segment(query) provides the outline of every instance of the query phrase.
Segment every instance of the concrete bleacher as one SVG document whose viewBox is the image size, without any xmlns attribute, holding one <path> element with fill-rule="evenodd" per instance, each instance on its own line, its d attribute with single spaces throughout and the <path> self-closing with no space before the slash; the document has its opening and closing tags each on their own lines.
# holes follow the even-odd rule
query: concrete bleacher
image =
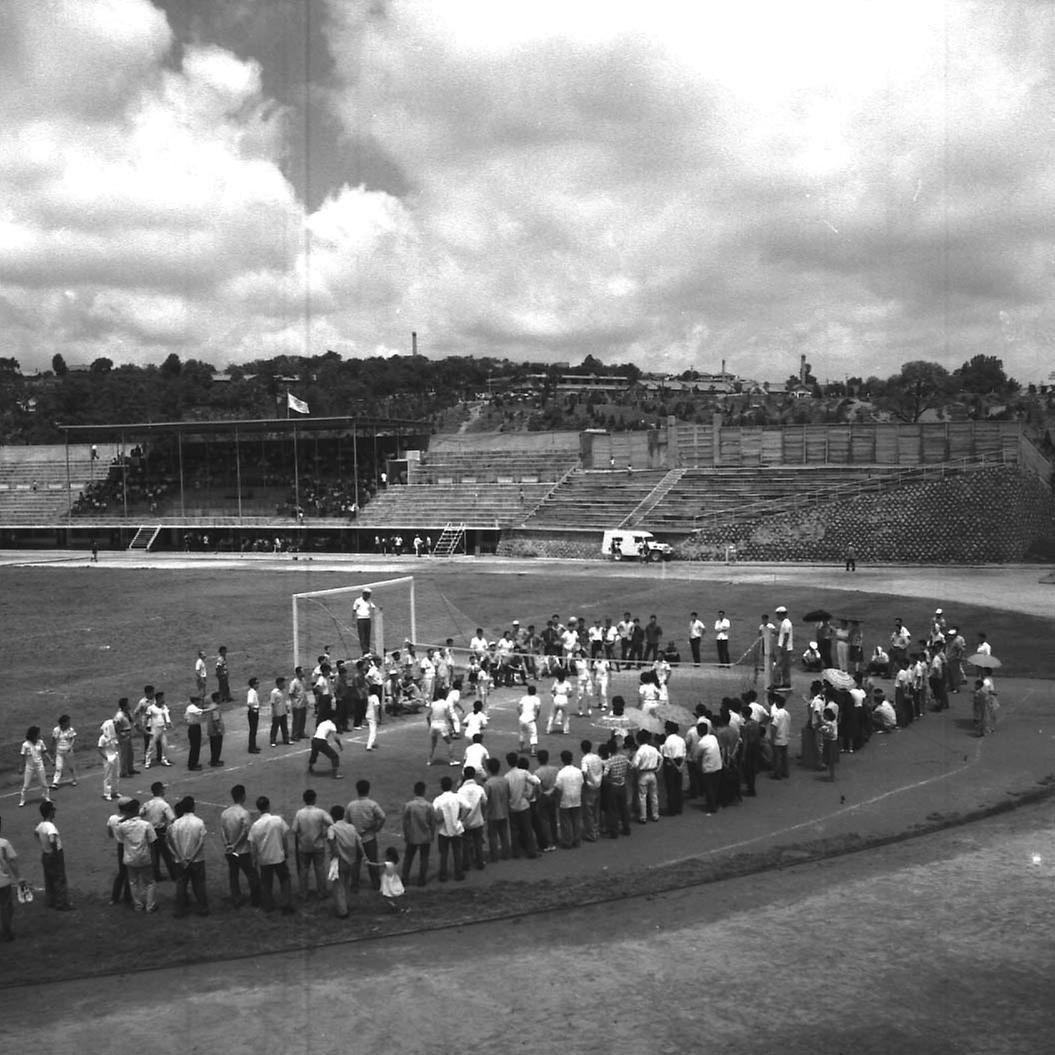
<svg viewBox="0 0 1055 1055">
<path fill-rule="evenodd" d="M 99 446 L 99 460 L 92 462 L 90 445 L 0 446 L 0 525 L 49 525 L 58 523 L 67 517 L 71 503 L 92 478 L 105 477 L 110 461 L 117 451 L 107 446 Z"/>
<path fill-rule="evenodd" d="M 361 512 L 355 523 L 359 527 L 438 528 L 449 522 L 482 528 L 507 527 L 520 522 L 542 499 L 552 487 L 551 483 L 479 483 L 437 484 L 412 484 L 391 486 L 376 496 Z"/>
<path fill-rule="evenodd" d="M 602 530 L 618 527 L 653 491 L 668 475 L 664 470 L 636 470 L 631 473 L 610 470 L 598 471 L 577 470 L 545 498 L 523 526 L 530 528 L 566 527 L 598 529 Z M 642 527 L 649 528 L 652 524 L 646 523 Z"/>
<path fill-rule="evenodd" d="M 409 463 L 407 480 L 411 484 L 532 483 L 555 482 L 580 462 L 578 452 L 559 450 L 511 449 L 450 450 L 423 453 L 419 463 Z"/>
<path fill-rule="evenodd" d="M 714 514 L 735 514 L 741 509 L 762 502 L 778 502 L 782 499 L 792 500 L 797 495 L 823 494 L 840 489 L 895 482 L 905 470 L 898 466 L 882 465 L 814 465 L 801 467 L 777 466 L 686 470 L 678 481 L 649 514 L 648 527 L 659 530 L 690 531 L 699 524 L 696 518 Z"/>
</svg>

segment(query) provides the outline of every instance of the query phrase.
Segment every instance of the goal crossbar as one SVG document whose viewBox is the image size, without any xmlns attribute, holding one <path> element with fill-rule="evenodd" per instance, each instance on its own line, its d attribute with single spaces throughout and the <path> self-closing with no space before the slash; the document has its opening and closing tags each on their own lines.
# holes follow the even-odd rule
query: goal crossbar
<svg viewBox="0 0 1055 1055">
<path fill-rule="evenodd" d="M 407 587 L 409 602 L 409 638 L 416 641 L 416 618 L 414 584 L 414 576 L 400 577 L 320 590 L 300 592 L 292 595 L 293 663 L 294 669 L 300 662 L 300 624 L 299 602 L 312 600 L 344 594 L 361 594 L 363 590 L 385 587 Z M 378 616 L 379 644 L 383 645 L 383 613 L 379 607 Z"/>
</svg>

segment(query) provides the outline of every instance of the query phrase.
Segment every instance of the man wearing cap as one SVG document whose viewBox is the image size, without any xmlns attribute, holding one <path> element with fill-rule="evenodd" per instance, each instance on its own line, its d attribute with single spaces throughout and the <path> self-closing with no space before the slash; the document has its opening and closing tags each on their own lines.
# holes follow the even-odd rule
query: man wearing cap
<svg viewBox="0 0 1055 1055">
<path fill-rule="evenodd" d="M 776 687 L 790 687 L 791 681 L 790 677 L 793 648 L 793 626 L 785 606 L 778 606 L 774 612 L 781 620 L 778 629 L 776 648 L 774 683 Z"/>
<path fill-rule="evenodd" d="M 355 599 L 352 606 L 356 619 L 357 630 L 360 647 L 363 655 L 369 654 L 371 642 L 372 616 L 377 607 L 371 600 L 372 591 L 368 588 L 364 588 L 360 597 Z"/>
</svg>

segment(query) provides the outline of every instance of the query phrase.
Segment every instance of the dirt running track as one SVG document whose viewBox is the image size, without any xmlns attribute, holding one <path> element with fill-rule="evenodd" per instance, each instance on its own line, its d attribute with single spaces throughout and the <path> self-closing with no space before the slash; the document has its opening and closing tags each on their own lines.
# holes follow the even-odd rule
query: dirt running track
<svg viewBox="0 0 1055 1055">
<path fill-rule="evenodd" d="M 1055 923 L 1050 908 L 1055 868 L 1054 806 L 1046 804 L 935 836 L 816 864 L 607 907 L 557 912 L 516 925 L 493 923 L 369 944 L 97 981 L 81 981 L 0 994 L 0 1012 L 7 1051 L 45 1048 L 51 1055 L 144 1052 L 363 1053 L 486 1052 L 595 1052 L 852 1053 L 1038 1053 L 1050 1051 L 1055 1015 L 1050 996 Z"/>
</svg>

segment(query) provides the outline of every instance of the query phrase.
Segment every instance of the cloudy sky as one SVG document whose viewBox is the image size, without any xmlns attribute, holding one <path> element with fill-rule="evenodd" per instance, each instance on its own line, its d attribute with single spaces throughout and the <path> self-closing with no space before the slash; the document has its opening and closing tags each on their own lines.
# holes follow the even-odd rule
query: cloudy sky
<svg viewBox="0 0 1055 1055">
<path fill-rule="evenodd" d="M 1020 381 L 1043 379 L 1055 368 L 1055 5 L 1023 2 L 719 2 L 584 0 L 154 0 L 3 0 L 0 7 L 0 349 L 28 370 L 47 367 L 56 350 L 70 363 L 159 361 L 170 353 L 225 364 L 282 352 L 358 356 L 407 352 L 416 329 L 421 352 L 579 362 L 587 354 L 657 370 L 729 368 L 756 378 L 786 378 L 804 352 L 820 378 L 893 373 L 907 359 L 936 359 L 952 369 L 975 353 L 996 354 Z"/>
</svg>

